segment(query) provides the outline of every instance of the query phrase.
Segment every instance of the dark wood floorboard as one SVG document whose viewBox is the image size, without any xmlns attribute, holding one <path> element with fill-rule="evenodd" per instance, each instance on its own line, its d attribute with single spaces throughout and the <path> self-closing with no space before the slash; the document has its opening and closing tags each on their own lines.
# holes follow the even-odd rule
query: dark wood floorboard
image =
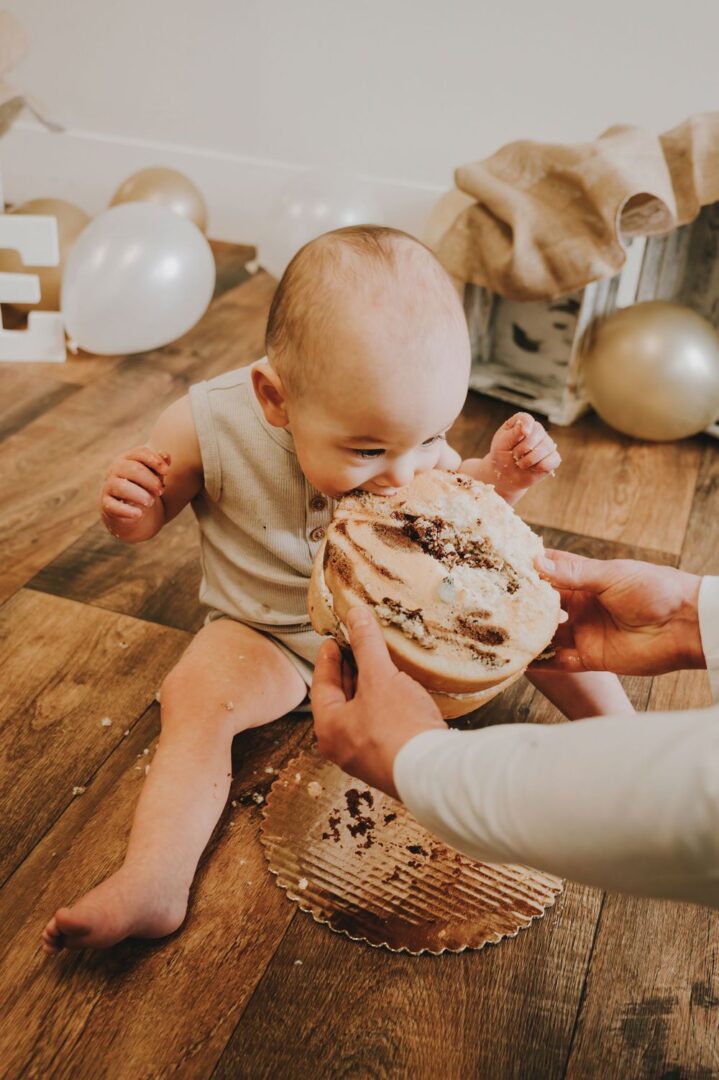
<svg viewBox="0 0 719 1080">
<path fill-rule="evenodd" d="M 196 524 L 187 510 L 149 545 L 123 546 L 112 539 L 96 520 L 99 479 L 113 455 L 144 439 L 156 415 L 192 383 L 259 358 L 274 281 L 265 273 L 248 274 L 250 248 L 217 244 L 218 288 L 206 317 L 178 343 L 140 356 L 100 358 L 80 354 L 63 365 L 0 364 L 0 544 L 0 635 L 4 664 L 0 728 L 0 925 L 0 1071 L 3 1077 L 188 1077 L 388 1077 L 392 1078 L 623 1077 L 706 1078 L 719 1075 L 719 917 L 701 909 L 629 900 L 570 884 L 550 912 L 515 938 L 475 953 L 415 958 L 366 947 L 333 933 L 293 907 L 268 873 L 259 839 L 262 797 L 275 774 L 311 737 L 307 716 L 293 716 L 234 740 L 232 795 L 203 858 L 184 927 L 165 942 L 127 942 L 103 955 L 75 954 L 49 959 L 39 951 L 39 930 L 57 905 L 75 899 L 120 864 L 136 800 L 159 733 L 155 691 L 205 617 L 197 598 L 198 577 Z M 556 477 L 529 494 L 521 511 L 550 544 L 600 558 L 638 557 L 703 573 L 719 573 L 719 445 L 705 436 L 673 445 L 632 443 L 589 415 L 569 429 L 552 429 L 565 460 Z M 680 708 L 708 702 L 706 674 L 692 672 L 624 682 L 636 708 Z M 556 723 L 561 717 L 524 679 L 461 726 L 526 721 Z M 471 395 L 449 438 L 465 456 L 485 453 L 494 430 L 513 410 L 503 403 Z"/>
</svg>

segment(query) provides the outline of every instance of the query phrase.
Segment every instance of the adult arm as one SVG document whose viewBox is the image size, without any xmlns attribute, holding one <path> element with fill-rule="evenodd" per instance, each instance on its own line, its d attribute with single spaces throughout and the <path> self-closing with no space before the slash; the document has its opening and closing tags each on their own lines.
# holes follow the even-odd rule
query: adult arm
<svg viewBox="0 0 719 1080">
<path fill-rule="evenodd" d="M 394 668 L 370 611 L 355 608 L 348 617 L 350 637 L 360 675 L 355 679 L 344 664 L 334 643 L 324 644 L 313 685 L 315 724 L 321 751 L 351 773 L 402 799 L 421 823 L 461 851 L 486 862 L 520 862 L 607 889 L 692 901 L 719 907 L 719 708 L 625 718 L 607 717 L 548 727 L 528 724 L 498 726 L 474 732 L 451 732 L 443 723 L 432 701 L 415 682 Z M 711 676 L 719 679 L 719 579 L 704 579 L 698 598 L 702 642 Z"/>
</svg>

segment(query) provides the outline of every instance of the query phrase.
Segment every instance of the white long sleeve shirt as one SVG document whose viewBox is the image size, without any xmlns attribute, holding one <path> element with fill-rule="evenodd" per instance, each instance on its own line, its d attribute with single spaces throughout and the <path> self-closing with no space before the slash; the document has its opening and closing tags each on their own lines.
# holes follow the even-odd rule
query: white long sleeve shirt
<svg viewBox="0 0 719 1080">
<path fill-rule="evenodd" d="M 420 823 L 454 847 L 479 860 L 498 863 L 526 863 L 547 872 L 609 890 L 697 902 L 719 909 L 719 577 L 704 577 L 699 594 L 699 624 L 714 703 L 709 708 L 677 712 L 655 712 L 632 717 L 602 717 L 557 725 L 509 724 L 472 732 L 428 731 L 413 738 L 400 751 L 394 763 L 394 777 L 399 796 Z"/>
</svg>

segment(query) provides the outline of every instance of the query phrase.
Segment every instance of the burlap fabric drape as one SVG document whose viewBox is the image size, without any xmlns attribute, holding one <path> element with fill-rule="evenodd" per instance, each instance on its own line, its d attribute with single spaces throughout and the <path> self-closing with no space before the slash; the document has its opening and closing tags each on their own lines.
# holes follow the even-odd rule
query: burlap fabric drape
<svg viewBox="0 0 719 1080">
<path fill-rule="evenodd" d="M 696 115 L 659 137 L 637 127 L 616 125 L 592 142 L 572 145 L 545 144 L 526 140 L 509 144 L 485 160 L 460 167 L 455 174 L 456 187 L 471 199 L 434 246 L 441 260 L 452 275 L 518 301 L 552 298 L 578 290 L 592 281 L 611 276 L 620 269 L 627 255 L 623 241 L 633 236 L 663 234 L 695 218 L 702 206 L 719 200 L 719 112 Z"/>
</svg>

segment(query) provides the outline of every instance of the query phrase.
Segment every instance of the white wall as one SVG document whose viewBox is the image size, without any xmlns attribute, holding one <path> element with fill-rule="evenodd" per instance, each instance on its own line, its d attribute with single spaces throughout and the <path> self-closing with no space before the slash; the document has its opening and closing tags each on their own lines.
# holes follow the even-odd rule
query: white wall
<svg viewBox="0 0 719 1080">
<path fill-rule="evenodd" d="M 693 113 L 719 107 L 716 43 L 719 39 L 719 4 L 714 0 L 685 0 L 680 6 L 653 0 L 603 0 L 590 6 L 578 0 L 496 0 L 491 4 L 477 0 L 122 0 L 5 0 L 5 6 L 22 19 L 31 40 L 31 53 L 14 75 L 14 82 L 43 100 L 51 114 L 69 128 L 67 135 L 51 136 L 25 118 L 0 143 L 0 159 L 8 201 L 50 194 L 74 199 L 93 212 L 104 205 L 121 178 L 144 164 L 168 163 L 185 169 L 203 188 L 210 204 L 212 236 L 250 241 L 293 167 L 328 164 L 374 178 L 389 221 L 418 230 L 437 192 L 450 186 L 454 166 L 489 154 L 505 142 L 522 137 L 558 141 L 590 140 L 611 124 L 622 120 L 662 132 Z"/>
</svg>

